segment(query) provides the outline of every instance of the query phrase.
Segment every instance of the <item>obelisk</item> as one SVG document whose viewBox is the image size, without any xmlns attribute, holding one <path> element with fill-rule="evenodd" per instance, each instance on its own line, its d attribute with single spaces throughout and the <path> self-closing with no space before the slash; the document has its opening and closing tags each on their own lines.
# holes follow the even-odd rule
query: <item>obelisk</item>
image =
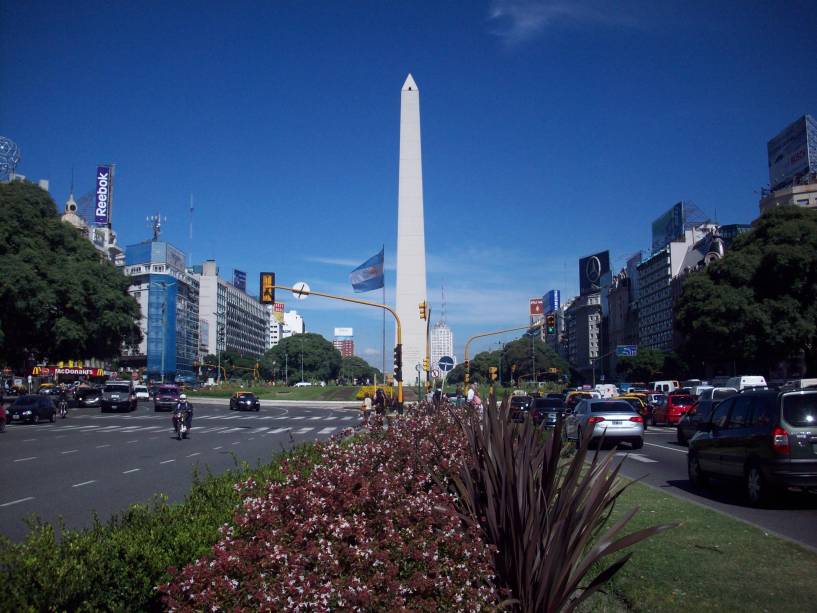
<svg viewBox="0 0 817 613">
<path fill-rule="evenodd" d="M 426 301 L 426 272 L 420 123 L 419 91 L 410 73 L 402 87 L 401 96 L 398 202 L 397 262 L 396 275 L 396 309 L 402 325 L 403 361 L 403 378 L 407 385 L 413 383 L 417 374 L 416 365 L 422 364 L 426 348 L 426 321 L 419 319 L 419 303 Z M 426 377 L 421 373 L 421 381 Z"/>
</svg>

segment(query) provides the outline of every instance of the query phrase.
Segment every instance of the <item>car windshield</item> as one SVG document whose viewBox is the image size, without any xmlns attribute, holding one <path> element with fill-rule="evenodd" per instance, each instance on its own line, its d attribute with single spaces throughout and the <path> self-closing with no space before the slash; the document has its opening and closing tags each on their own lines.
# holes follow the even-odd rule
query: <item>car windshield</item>
<svg viewBox="0 0 817 613">
<path fill-rule="evenodd" d="M 178 395 L 179 393 L 178 389 L 174 388 L 159 388 L 158 393 L 162 395 Z"/>
<path fill-rule="evenodd" d="M 689 396 L 673 396 L 672 399 L 672 403 L 676 406 L 690 406 L 694 403 L 693 399 Z"/>
<path fill-rule="evenodd" d="M 562 400 L 558 399 L 550 398 L 545 398 L 543 399 L 537 399 L 535 405 L 538 408 L 563 408 L 564 404 Z"/>
<path fill-rule="evenodd" d="M 35 396 L 23 396 L 18 398 L 14 401 L 13 406 L 32 406 L 36 404 L 39 399 Z"/>
<path fill-rule="evenodd" d="M 242 393 L 238 394 L 238 397 L 244 399 L 251 399 L 253 398 L 253 394 L 251 393 Z"/>
<path fill-rule="evenodd" d="M 591 404 L 591 411 L 594 413 L 613 413 L 617 412 L 628 413 L 632 413 L 633 409 L 626 401 L 611 401 L 609 402 L 595 402 Z"/>
<path fill-rule="evenodd" d="M 637 408 L 637 409 L 641 407 L 641 403 L 639 399 L 633 398 L 626 398 L 622 400 L 624 400 L 630 404 L 633 408 Z"/>
<path fill-rule="evenodd" d="M 814 426 L 817 425 L 817 394 L 798 394 L 783 397 L 783 414 L 786 421 L 793 426 L 802 427 Z"/>
<path fill-rule="evenodd" d="M 140 392 L 147 392 L 147 388 L 143 386 L 136 386 L 135 389 L 135 391 Z"/>
<path fill-rule="evenodd" d="M 530 400 L 530 397 L 521 396 L 511 397 L 511 406 L 524 406 L 528 404 Z"/>
<path fill-rule="evenodd" d="M 130 388 L 126 385 L 121 385 L 109 384 L 104 386 L 104 392 L 109 392 L 128 393 Z"/>
</svg>

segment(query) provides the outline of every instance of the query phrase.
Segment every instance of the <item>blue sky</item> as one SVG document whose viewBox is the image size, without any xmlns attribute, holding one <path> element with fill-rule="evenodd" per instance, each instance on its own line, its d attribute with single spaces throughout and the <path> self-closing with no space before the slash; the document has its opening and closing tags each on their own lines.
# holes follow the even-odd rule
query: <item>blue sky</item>
<svg viewBox="0 0 817 613">
<path fill-rule="evenodd" d="M 305 280 L 316 290 L 349 294 L 348 272 L 385 245 L 389 302 L 393 294 L 396 221 L 400 87 L 410 71 L 420 88 L 429 294 L 435 316 L 440 314 L 440 287 L 446 285 L 448 318 L 460 356 L 467 335 L 527 321 L 527 299 L 558 287 L 566 297 L 578 290 L 578 257 L 609 248 L 615 268 L 634 252 L 649 247 L 651 221 L 678 200 L 688 200 L 723 223 L 750 222 L 757 214 L 758 189 L 768 183 L 766 142 L 801 114 L 817 112 L 817 8 L 813 2 L 635 2 L 501 0 L 453 2 L 337 2 L 8 2 L 0 4 L 0 133 L 21 145 L 23 159 L 18 171 L 32 179 L 48 178 L 57 204 L 65 203 L 74 167 L 77 196 L 91 190 L 97 162 L 117 163 L 113 222 L 123 245 L 149 238 L 145 216 L 160 213 L 168 218 L 164 238 L 188 252 L 188 196 L 195 195 L 193 261 L 215 257 L 225 278 L 237 267 L 248 272 L 250 291 L 257 292 L 259 271 L 274 270 L 282 284 Z M 353 326 L 359 355 L 380 364 L 380 313 L 314 298 L 286 304 L 304 314 L 308 329 L 331 338 L 334 326 Z"/>
</svg>

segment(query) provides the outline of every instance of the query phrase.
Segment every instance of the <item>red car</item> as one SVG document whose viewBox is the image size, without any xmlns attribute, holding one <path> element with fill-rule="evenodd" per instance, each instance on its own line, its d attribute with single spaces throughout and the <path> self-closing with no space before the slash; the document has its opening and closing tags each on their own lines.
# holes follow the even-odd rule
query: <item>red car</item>
<svg viewBox="0 0 817 613">
<path fill-rule="evenodd" d="M 7 415 L 5 408 L 1 400 L 0 403 L 0 432 L 4 432 L 6 427 Z"/>
<path fill-rule="evenodd" d="M 693 398 L 689 395 L 685 394 L 669 394 L 666 403 L 655 406 L 652 416 L 652 421 L 651 425 L 677 425 L 683 415 L 693 406 L 694 402 Z"/>
</svg>

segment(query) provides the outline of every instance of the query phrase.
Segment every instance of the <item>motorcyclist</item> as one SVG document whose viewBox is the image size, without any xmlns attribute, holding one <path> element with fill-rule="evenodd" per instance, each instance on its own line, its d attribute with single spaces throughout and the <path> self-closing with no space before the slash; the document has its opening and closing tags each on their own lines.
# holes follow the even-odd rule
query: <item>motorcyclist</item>
<svg viewBox="0 0 817 613">
<path fill-rule="evenodd" d="M 184 412 L 185 426 L 189 432 L 192 426 L 193 410 L 193 405 L 188 400 L 186 394 L 183 393 L 179 395 L 179 399 L 177 405 L 177 410 Z"/>
<path fill-rule="evenodd" d="M 61 415 L 67 415 L 69 405 L 67 389 L 63 386 L 64 387 L 60 387 L 57 396 L 57 405 L 61 412 Z"/>
</svg>

